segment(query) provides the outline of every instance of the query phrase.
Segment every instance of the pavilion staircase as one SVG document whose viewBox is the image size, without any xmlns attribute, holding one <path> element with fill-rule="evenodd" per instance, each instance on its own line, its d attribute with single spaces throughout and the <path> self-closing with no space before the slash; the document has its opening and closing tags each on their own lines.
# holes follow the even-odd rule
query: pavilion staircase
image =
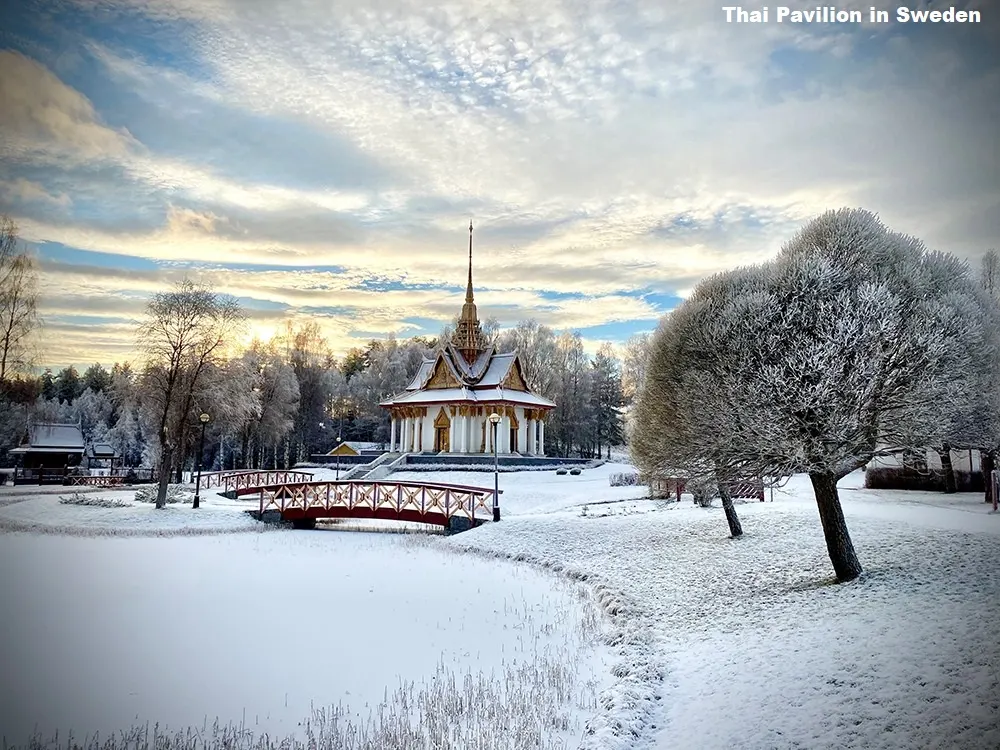
<svg viewBox="0 0 1000 750">
<path fill-rule="evenodd" d="M 357 465 L 345 473 L 341 474 L 341 480 L 361 479 L 371 481 L 383 478 L 393 470 L 385 464 L 396 463 L 400 461 L 405 462 L 406 454 L 388 452 L 382 454 L 369 463 Z"/>
</svg>

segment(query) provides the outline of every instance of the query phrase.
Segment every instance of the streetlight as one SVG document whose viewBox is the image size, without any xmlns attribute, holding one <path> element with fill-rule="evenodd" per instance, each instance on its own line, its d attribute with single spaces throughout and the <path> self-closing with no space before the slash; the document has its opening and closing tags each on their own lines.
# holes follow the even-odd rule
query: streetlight
<svg viewBox="0 0 1000 750">
<path fill-rule="evenodd" d="M 201 431 L 200 442 L 198 455 L 197 474 L 196 492 L 192 506 L 195 510 L 200 507 L 200 485 L 202 469 L 205 434 L 205 429 L 211 418 L 209 414 L 205 413 L 201 413 L 199 419 L 202 428 Z"/>
<path fill-rule="evenodd" d="M 340 465 L 340 453 L 339 449 L 342 443 L 342 439 L 339 435 L 336 439 L 336 445 L 334 451 L 337 455 L 336 474 L 336 480 L 339 481 Z"/>
<path fill-rule="evenodd" d="M 498 455 L 497 434 L 498 426 L 501 420 L 501 416 L 498 413 L 494 412 L 489 416 L 489 420 L 492 426 L 492 437 L 494 457 L 494 481 L 493 512 L 493 521 L 497 523 L 500 519 L 500 511 L 498 497 L 499 492 L 498 487 Z"/>
</svg>

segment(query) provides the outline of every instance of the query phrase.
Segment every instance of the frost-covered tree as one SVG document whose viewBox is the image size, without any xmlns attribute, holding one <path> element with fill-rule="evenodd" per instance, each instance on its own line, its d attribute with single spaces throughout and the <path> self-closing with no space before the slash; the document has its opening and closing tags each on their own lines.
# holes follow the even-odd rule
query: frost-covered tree
<svg viewBox="0 0 1000 750">
<path fill-rule="evenodd" d="M 986 292 L 995 298 L 1000 299 L 1000 254 L 994 249 L 990 249 L 984 255 L 981 262 L 981 283 Z"/>
<path fill-rule="evenodd" d="M 862 572 L 843 515 L 836 486 L 839 479 L 879 455 L 938 444 L 956 412 L 973 409 L 981 365 L 975 354 L 985 345 L 984 310 L 969 268 L 950 255 L 928 252 L 918 240 L 893 233 L 868 211 L 844 210 L 829 212 L 806 225 L 783 249 L 775 261 L 756 270 L 711 280 L 695 298 L 705 309 L 698 327 L 715 346 L 698 352 L 699 386 L 709 404 L 713 391 L 728 393 L 718 429 L 729 438 L 716 446 L 717 454 L 700 457 L 759 475 L 780 476 L 801 470 L 810 476 L 833 568 L 841 582 L 857 577 Z M 650 380 L 661 365 L 657 358 L 650 367 Z"/>
<path fill-rule="evenodd" d="M 650 333 L 641 333 L 630 336 L 626 341 L 623 347 L 622 366 L 622 388 L 625 401 L 630 404 L 636 400 L 642 389 L 646 374 L 650 353 L 652 337 Z"/>
<path fill-rule="evenodd" d="M 88 389 L 74 399 L 68 410 L 70 421 L 79 423 L 84 437 L 87 442 L 94 442 L 103 438 L 111 422 L 114 409 L 112 401 L 105 393 Z"/>
<path fill-rule="evenodd" d="M 190 426 L 187 420 L 193 400 L 209 366 L 224 360 L 226 349 L 233 344 L 245 325 L 245 315 L 234 299 L 216 294 L 209 289 L 185 280 L 173 290 L 156 294 L 147 305 L 146 320 L 139 329 L 139 348 L 147 359 L 141 378 L 142 404 L 154 423 L 158 452 L 158 488 L 156 508 L 165 508 L 166 493 L 177 452 L 183 452 Z"/>
<path fill-rule="evenodd" d="M 18 228 L 8 215 L 0 215 L 0 383 L 15 373 L 25 371 L 29 365 L 30 353 L 29 340 L 39 323 L 37 309 L 37 265 L 33 257 L 19 247 Z"/>
<path fill-rule="evenodd" d="M 553 367 L 552 399 L 559 405 L 553 412 L 552 420 L 546 430 L 546 443 L 556 455 L 568 456 L 575 452 L 581 454 L 585 452 L 584 446 L 590 442 L 592 427 L 591 408 L 593 377 L 589 359 L 584 349 L 582 338 L 579 333 L 564 332 L 558 337 Z"/>
<path fill-rule="evenodd" d="M 610 447 L 622 445 L 624 441 L 624 433 L 621 409 L 624 403 L 621 376 L 621 364 L 612 344 L 605 342 L 599 349 L 591 364 L 592 388 L 591 392 L 590 413 L 593 435 L 598 459 L 602 456 L 602 447 L 607 445 L 610 458 Z"/>
<path fill-rule="evenodd" d="M 282 441 L 293 428 L 299 407 L 299 384 L 294 370 L 291 365 L 283 361 L 274 349 L 256 342 L 243 356 L 244 365 L 255 375 L 252 389 L 255 399 L 252 412 L 240 429 L 243 466 L 261 468 L 268 450 L 275 455 Z M 277 461 L 272 459 L 271 465 L 277 468 Z"/>
<path fill-rule="evenodd" d="M 105 369 L 100 363 L 96 363 L 87 368 L 82 377 L 82 384 L 83 388 L 99 392 L 105 392 L 109 391 L 112 385 L 112 374 Z"/>
<path fill-rule="evenodd" d="M 544 397 L 552 397 L 555 383 L 555 363 L 557 359 L 557 345 L 556 336 L 553 330 L 533 319 L 519 321 L 513 328 L 505 330 L 498 338 L 497 345 L 500 352 L 517 352 L 521 361 L 525 379 L 529 387 Z"/>
</svg>

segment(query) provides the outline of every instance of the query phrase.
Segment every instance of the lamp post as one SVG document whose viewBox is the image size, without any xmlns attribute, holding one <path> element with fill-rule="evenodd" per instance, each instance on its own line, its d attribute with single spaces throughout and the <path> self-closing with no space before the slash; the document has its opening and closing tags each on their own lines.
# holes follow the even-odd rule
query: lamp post
<svg viewBox="0 0 1000 750">
<path fill-rule="evenodd" d="M 196 509 L 200 507 L 200 485 L 202 469 L 205 434 L 205 429 L 211 418 L 209 414 L 205 413 L 201 413 L 199 417 L 201 424 L 201 432 L 198 456 L 196 492 L 194 498 L 192 507 Z"/>
<path fill-rule="evenodd" d="M 340 467 L 340 453 L 339 449 L 342 443 L 342 439 L 339 435 L 336 439 L 336 445 L 334 450 L 337 456 L 336 471 L 336 480 L 339 481 Z"/>
<path fill-rule="evenodd" d="M 497 434 L 498 426 L 501 420 L 501 416 L 498 413 L 494 412 L 488 417 L 492 427 L 492 437 L 494 457 L 494 481 L 493 512 L 493 518 L 494 522 L 500 521 L 500 512 L 498 496 L 499 492 L 498 487 L 498 455 Z"/>
</svg>

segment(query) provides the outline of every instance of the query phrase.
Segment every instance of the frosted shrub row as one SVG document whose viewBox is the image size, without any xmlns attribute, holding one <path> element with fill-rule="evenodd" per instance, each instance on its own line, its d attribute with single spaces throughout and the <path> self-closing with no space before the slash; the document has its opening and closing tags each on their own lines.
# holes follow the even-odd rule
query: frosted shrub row
<svg viewBox="0 0 1000 750">
<path fill-rule="evenodd" d="M 109 508 L 128 507 L 132 504 L 127 500 L 116 498 L 108 498 L 98 494 L 87 494 L 79 492 L 75 492 L 68 496 L 60 496 L 60 504 Z"/>
<path fill-rule="evenodd" d="M 186 489 L 182 485 L 174 484 L 170 484 L 167 489 L 166 504 L 178 504 L 191 501 L 193 493 Z M 139 503 L 154 504 L 156 500 L 158 487 L 155 485 L 145 485 L 136 490 L 135 495 L 135 501 Z"/>
</svg>

